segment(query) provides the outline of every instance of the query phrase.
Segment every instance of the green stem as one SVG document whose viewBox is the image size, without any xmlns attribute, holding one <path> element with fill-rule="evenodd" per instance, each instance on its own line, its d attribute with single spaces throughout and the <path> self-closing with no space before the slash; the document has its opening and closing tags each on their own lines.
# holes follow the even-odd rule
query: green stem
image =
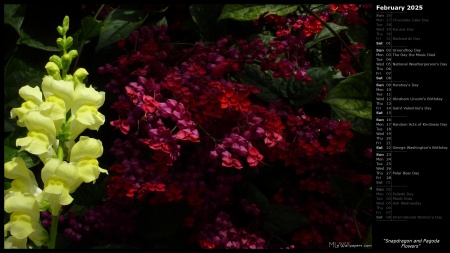
<svg viewBox="0 0 450 253">
<path fill-rule="evenodd" d="M 62 147 L 60 145 L 58 148 L 58 159 L 61 161 L 65 160 L 64 159 L 64 151 Z"/>
<path fill-rule="evenodd" d="M 58 226 L 59 219 L 59 215 L 55 216 L 52 215 L 52 221 L 50 233 L 49 243 L 48 245 L 48 249 L 55 249 L 56 243 L 57 230 Z"/>
</svg>

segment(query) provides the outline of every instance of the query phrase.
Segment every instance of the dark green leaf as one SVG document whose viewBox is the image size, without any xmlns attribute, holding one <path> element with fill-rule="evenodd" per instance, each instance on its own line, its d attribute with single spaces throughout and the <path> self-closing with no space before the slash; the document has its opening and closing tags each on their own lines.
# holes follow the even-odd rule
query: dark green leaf
<svg viewBox="0 0 450 253">
<path fill-rule="evenodd" d="M 22 157 L 25 162 L 26 166 L 29 168 L 31 168 L 41 163 L 41 161 L 38 156 L 32 154 L 25 151 L 21 151 L 16 154 L 17 157 Z"/>
<path fill-rule="evenodd" d="M 6 145 L 4 145 L 4 163 L 11 161 L 12 158 L 15 157 L 18 151 L 17 149 Z"/>
<path fill-rule="evenodd" d="M 272 75 L 268 74 L 261 71 L 259 66 L 255 65 L 244 65 L 244 70 L 238 78 L 243 84 L 253 86 L 259 89 L 259 91 L 256 96 L 267 102 L 271 102 L 280 98 L 279 94 L 280 92 L 278 91 L 279 87 L 274 86 Z"/>
<path fill-rule="evenodd" d="M 84 17 L 81 22 L 82 29 L 83 33 L 83 39 L 87 41 L 99 35 L 102 27 L 102 22 L 97 20 L 92 17 Z"/>
<path fill-rule="evenodd" d="M 329 174 L 328 177 L 331 183 L 333 189 L 342 208 L 356 208 L 358 203 L 362 197 L 361 190 L 356 184 L 352 182 L 348 179 L 331 174 Z"/>
<path fill-rule="evenodd" d="M 270 32 L 265 32 L 267 33 L 258 34 L 258 35 L 261 39 L 264 44 L 266 44 L 271 41 L 275 39 L 276 37 L 271 34 Z"/>
<path fill-rule="evenodd" d="M 189 6 L 190 13 L 193 20 L 197 25 L 200 32 L 204 38 L 209 39 L 214 39 L 214 35 L 216 34 L 217 30 L 217 19 L 221 12 L 222 6 L 217 4 L 193 4 Z"/>
<path fill-rule="evenodd" d="M 265 195 L 257 188 L 253 185 L 252 184 L 248 184 L 247 196 L 247 200 L 251 203 L 253 203 L 257 205 L 259 209 L 263 212 L 266 212 L 268 209 L 270 204 L 269 201 Z"/>
<path fill-rule="evenodd" d="M 4 125 L 4 132 L 6 133 L 8 132 L 12 132 L 17 128 L 17 124 L 16 126 L 15 120 L 9 118 L 9 114 L 6 114 L 5 112 Z"/>
<path fill-rule="evenodd" d="M 20 36 L 20 29 L 22 25 L 25 15 L 25 5 L 19 4 L 4 4 L 4 24 L 8 24 L 12 26 L 17 32 Z"/>
<path fill-rule="evenodd" d="M 116 43 L 121 40 L 128 38 L 131 32 L 137 29 L 145 20 L 149 12 L 142 10 L 113 9 L 109 14 L 103 22 L 103 25 L 100 32 L 99 39 L 98 43 L 95 49 L 97 52 L 107 47 Z"/>
<path fill-rule="evenodd" d="M 367 119 L 359 117 L 356 116 L 348 113 L 338 108 L 333 106 L 331 108 L 334 113 L 332 118 L 336 120 L 345 120 L 349 121 L 352 125 L 352 129 L 355 131 L 365 135 L 371 135 L 372 133 L 372 120 Z"/>
<path fill-rule="evenodd" d="M 295 11 L 298 7 L 298 5 L 269 4 L 265 5 L 260 5 L 238 4 L 226 4 L 223 8 L 221 13 L 218 19 L 232 19 L 240 21 L 249 21 L 258 19 L 261 14 L 267 13 L 268 15 L 273 14 L 280 16 L 284 16 Z"/>
<path fill-rule="evenodd" d="M 264 227 L 267 231 L 276 235 L 283 235 L 291 232 L 303 226 L 308 224 L 308 219 L 303 215 L 295 211 L 292 207 L 284 205 L 271 205 L 270 208 L 269 213 L 264 217 L 263 222 Z"/>
<path fill-rule="evenodd" d="M 27 135 L 28 131 L 25 127 L 18 127 L 15 131 L 11 132 L 4 140 L 4 145 L 12 148 L 16 148 L 16 139 L 19 138 L 25 137 Z"/>
<path fill-rule="evenodd" d="M 333 85 L 334 80 L 333 76 L 334 76 L 336 72 L 330 68 L 311 67 L 305 71 L 312 78 L 311 82 L 307 84 L 303 82 L 296 81 L 293 77 L 285 81 L 292 83 L 287 87 L 289 87 L 288 91 L 291 105 L 295 105 L 300 106 L 312 101 L 322 92 L 323 88 Z"/>
<path fill-rule="evenodd" d="M 163 18 L 159 20 L 159 21 L 155 23 L 155 26 L 163 26 L 163 25 L 167 26 L 168 25 L 166 17 L 163 17 Z"/>
<path fill-rule="evenodd" d="M 369 33 L 365 26 L 361 25 L 348 25 L 348 29 L 346 32 L 346 34 L 348 38 L 352 44 L 360 43 L 367 44 L 368 38 Z"/>
<path fill-rule="evenodd" d="M 18 97 L 18 91 L 22 86 L 29 85 L 32 87 L 42 84 L 42 78 L 47 74 L 43 70 L 45 70 L 44 65 L 42 66 L 42 70 L 39 70 L 35 67 L 36 63 L 32 61 L 32 57 L 25 58 L 25 57 L 20 58 L 13 55 L 8 62 L 5 68 L 4 83 L 4 90 L 5 102 L 8 101 L 8 102 Z"/>
<path fill-rule="evenodd" d="M 371 71 L 365 71 L 350 76 L 342 81 L 331 90 L 329 92 L 323 102 L 330 104 L 331 106 L 343 111 L 351 115 L 362 118 L 372 120 L 372 97 L 371 93 L 372 81 Z"/>
<path fill-rule="evenodd" d="M 23 29 L 22 28 L 20 35 L 20 37 L 17 43 L 41 50 L 52 52 L 60 52 L 60 49 L 56 46 L 56 35 L 54 40 L 50 40 L 48 35 L 47 37 L 41 34 L 39 37 L 38 35 L 34 36 L 35 31 L 34 33 L 33 31 L 33 35 L 29 34 L 28 32 Z"/>
<path fill-rule="evenodd" d="M 307 69 L 307 74 L 311 77 L 312 81 L 308 84 L 298 81 L 293 77 L 288 79 L 280 78 L 272 78 L 272 71 L 261 72 L 259 65 L 244 65 L 242 74 L 238 77 L 241 82 L 246 85 L 252 85 L 261 91 L 255 95 L 257 96 L 265 101 L 270 102 L 280 98 L 285 98 L 289 99 L 290 103 L 294 105 L 303 105 L 313 100 L 327 85 L 331 85 L 335 72 L 329 68 L 318 68 L 314 67 Z"/>
<path fill-rule="evenodd" d="M 328 11 L 330 9 L 330 5 L 328 4 L 310 4 L 312 5 L 308 8 L 314 13 L 321 13 L 325 11 Z"/>
<path fill-rule="evenodd" d="M 317 43 L 323 40 L 334 37 L 335 36 L 328 28 L 324 26 L 321 31 L 317 34 L 315 35 L 314 39 L 305 44 L 305 46 L 308 50 L 310 48 Z M 329 22 L 328 25 L 332 30 L 338 34 L 339 34 L 340 31 L 346 30 L 349 28 L 345 26 L 341 26 L 334 23 Z"/>
</svg>

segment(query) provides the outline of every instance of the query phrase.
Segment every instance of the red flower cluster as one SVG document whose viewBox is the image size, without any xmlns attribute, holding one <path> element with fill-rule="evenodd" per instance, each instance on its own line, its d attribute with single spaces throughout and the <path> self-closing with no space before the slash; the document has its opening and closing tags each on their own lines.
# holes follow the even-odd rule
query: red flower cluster
<svg viewBox="0 0 450 253">
<path fill-rule="evenodd" d="M 109 169 L 111 175 L 106 182 L 109 201 L 127 206 L 131 201 L 138 201 L 143 205 L 158 206 L 181 203 L 186 203 L 190 211 L 183 219 L 183 228 L 198 248 L 303 248 L 322 247 L 335 239 L 357 240 L 357 233 L 350 226 L 355 224 L 347 213 L 341 210 L 328 176 L 331 172 L 368 185 L 370 179 L 354 173 L 354 168 L 343 168 L 342 154 L 347 152 L 347 144 L 354 138 L 350 122 L 331 119 L 327 116 L 308 116 L 303 108 L 290 105 L 287 101 L 262 102 L 253 94 L 258 92 L 257 88 L 239 83 L 237 76 L 246 64 L 257 64 L 262 71 L 273 71 L 273 78 L 294 78 L 308 84 L 312 79 L 305 72 L 310 66 L 305 45 L 308 38 L 321 31 L 323 24 L 313 16 L 291 14 L 284 17 L 265 15 L 255 22 L 275 29 L 276 38 L 264 44 L 261 38 L 248 41 L 225 37 L 210 45 L 199 42 L 191 46 L 172 45 L 165 26 L 143 27 L 133 33 L 122 47 L 134 49 L 130 54 L 119 57 L 115 65 L 107 64 L 99 69 L 100 74 L 109 74 L 113 77 L 105 87 L 118 98 L 111 107 L 118 115 L 109 122 L 119 129 L 124 137 L 116 139 L 110 152 L 117 160 Z M 234 194 L 238 183 L 246 183 L 260 171 L 283 170 L 289 177 L 285 184 L 276 186 L 276 191 L 265 192 L 271 205 L 288 205 L 309 219 L 310 225 L 294 230 L 287 245 L 268 244 L 270 236 L 257 221 L 250 230 L 245 227 L 243 221 L 231 222 L 230 207 L 238 203 L 239 209 L 246 214 L 262 220 L 266 215 L 258 203 L 251 202 L 243 195 Z M 348 54 L 341 53 L 342 60 L 336 68 L 349 75 L 355 73 Z M 353 6 L 330 5 L 331 11 L 350 13 L 355 10 Z M 357 54 L 363 45 L 354 45 L 350 47 Z M 328 21 L 327 12 L 318 14 L 323 21 Z M 364 232 L 364 224 L 359 224 L 360 231 Z"/>
</svg>

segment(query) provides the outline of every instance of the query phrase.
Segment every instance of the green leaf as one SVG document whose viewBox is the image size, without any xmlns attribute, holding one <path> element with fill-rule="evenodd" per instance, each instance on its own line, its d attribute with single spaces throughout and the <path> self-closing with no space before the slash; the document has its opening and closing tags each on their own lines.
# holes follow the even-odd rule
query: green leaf
<svg viewBox="0 0 450 253">
<path fill-rule="evenodd" d="M 102 27 L 102 22 L 97 20 L 92 17 L 86 17 L 82 19 L 81 23 L 83 34 L 83 39 L 87 41 L 99 35 Z"/>
<path fill-rule="evenodd" d="M 17 149 L 6 145 L 4 145 L 4 163 L 11 161 L 12 158 L 15 157 L 18 151 Z"/>
<path fill-rule="evenodd" d="M 332 106 L 331 108 L 333 113 L 332 118 L 336 120 L 344 120 L 349 121 L 352 125 L 352 129 L 355 131 L 365 135 L 371 135 L 372 133 L 372 120 L 367 119 L 359 117 L 356 116 L 348 113 L 336 107 Z"/>
<path fill-rule="evenodd" d="M 107 47 L 116 43 L 121 40 L 125 39 L 129 37 L 131 32 L 137 29 L 145 20 L 147 18 L 148 12 L 143 10 L 113 9 L 109 14 L 103 22 L 103 25 L 100 32 L 99 39 L 98 43 L 95 49 L 96 53 L 97 52 Z"/>
<path fill-rule="evenodd" d="M 243 65 L 243 72 L 237 77 L 241 83 L 246 85 L 253 86 L 259 89 L 259 92 L 254 95 L 265 101 L 270 102 L 274 101 L 280 98 L 281 91 L 278 90 L 282 87 L 274 86 L 273 82 L 273 78 L 271 75 L 261 71 L 258 65 L 253 64 L 251 65 Z"/>
<path fill-rule="evenodd" d="M 240 4 L 225 4 L 219 17 L 218 20 L 225 19 L 232 19 L 240 21 L 249 21 L 258 19 L 261 14 L 267 13 L 268 15 L 273 14 L 280 16 L 284 16 L 297 10 L 298 5 L 271 4 L 263 5 Z"/>
<path fill-rule="evenodd" d="M 334 76 L 336 72 L 330 68 L 311 67 L 305 71 L 312 79 L 310 83 L 306 84 L 306 83 L 295 80 L 295 78 L 291 78 L 286 81 L 291 83 L 288 90 L 289 93 L 290 103 L 298 106 L 303 105 L 315 99 L 322 91 L 324 87 L 331 86 L 334 82 Z"/>
<path fill-rule="evenodd" d="M 165 25 L 166 26 L 168 25 L 166 17 L 161 18 L 157 23 L 156 21 L 155 26 L 161 26 Z"/>
<path fill-rule="evenodd" d="M 288 79 L 280 78 L 272 78 L 272 71 L 261 72 L 259 65 L 252 64 L 254 65 L 244 65 L 242 74 L 238 77 L 241 82 L 246 85 L 251 85 L 259 89 L 261 92 L 254 94 L 265 101 L 270 102 L 280 98 L 284 98 L 288 99 L 292 105 L 303 105 L 313 100 L 327 85 L 331 85 L 333 82 L 335 71 L 330 68 L 323 68 L 313 67 L 306 70 L 307 74 L 311 77 L 312 81 L 308 84 L 299 81 L 292 77 Z"/>
<path fill-rule="evenodd" d="M 335 36 L 325 25 L 319 33 L 315 35 L 314 39 L 305 44 L 305 46 L 308 50 L 310 48 L 317 43 L 323 40 L 334 37 Z M 349 28 L 346 26 L 341 26 L 334 23 L 329 22 L 327 23 L 338 35 L 340 31 L 346 30 Z"/>
<path fill-rule="evenodd" d="M 348 29 L 349 28 L 346 32 L 347 37 L 352 44 L 360 43 L 367 44 L 369 33 L 365 26 L 361 25 L 348 25 Z"/>
<path fill-rule="evenodd" d="M 29 85 L 32 87 L 42 84 L 42 79 L 47 72 L 41 71 L 45 69 L 43 64 L 42 66 L 42 70 L 38 70 L 35 66 L 37 62 L 33 62 L 31 57 L 26 58 L 17 56 L 12 56 L 9 60 L 5 67 L 4 82 L 4 90 L 5 102 L 13 99 L 18 97 L 18 91 L 22 86 Z"/>
<path fill-rule="evenodd" d="M 365 71 L 350 76 L 342 81 L 331 90 L 329 92 L 323 102 L 328 104 L 351 115 L 362 118 L 372 120 L 372 93 L 371 95 L 372 80 L 371 71 Z"/>
<path fill-rule="evenodd" d="M 263 212 L 266 212 L 269 208 L 270 203 L 266 196 L 257 188 L 253 185 L 252 184 L 248 184 L 247 195 L 247 200 L 251 203 L 253 203 L 257 205 L 259 209 Z"/>
<path fill-rule="evenodd" d="M 292 207 L 284 205 L 271 205 L 269 212 L 263 219 L 263 223 L 264 227 L 267 231 L 276 235 L 283 235 L 291 232 L 303 226 L 308 224 L 308 219 L 303 215 L 295 211 Z"/>
<path fill-rule="evenodd" d="M 330 9 L 330 5 L 328 4 L 310 4 L 312 5 L 308 8 L 314 13 L 321 13 L 325 11 L 328 11 Z"/>
<path fill-rule="evenodd" d="M 217 19 L 221 12 L 222 6 L 217 4 L 193 4 L 189 6 L 190 13 L 193 20 L 196 23 L 199 30 L 203 37 L 209 39 L 213 39 L 216 34 L 218 28 L 217 23 Z"/>
<path fill-rule="evenodd" d="M 40 37 L 29 34 L 28 32 L 23 29 L 21 29 L 20 37 L 17 43 L 18 44 L 26 45 L 27 46 L 38 49 L 51 52 L 60 52 L 59 48 L 55 46 L 50 46 L 52 45 L 56 45 L 55 41 L 56 41 L 56 37 L 55 35 L 55 40 L 49 40 L 49 36 L 45 36 L 41 34 Z M 36 31 L 32 32 L 36 34 Z"/>
<path fill-rule="evenodd" d="M 20 36 L 20 29 L 24 20 L 25 14 L 25 5 L 19 4 L 4 4 L 4 24 L 8 24 L 12 26 L 17 32 Z"/>
</svg>

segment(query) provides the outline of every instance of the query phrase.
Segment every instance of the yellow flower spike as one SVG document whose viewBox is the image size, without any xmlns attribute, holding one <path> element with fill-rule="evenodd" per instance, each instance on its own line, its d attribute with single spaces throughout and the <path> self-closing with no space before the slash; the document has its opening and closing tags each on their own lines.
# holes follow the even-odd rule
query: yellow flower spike
<svg viewBox="0 0 450 253">
<path fill-rule="evenodd" d="M 27 85 L 22 87 L 19 90 L 19 95 L 26 101 L 30 101 L 37 105 L 41 104 L 43 101 L 42 97 L 42 93 L 39 87 L 37 86 L 36 85 L 33 89 L 31 86 Z"/>
<path fill-rule="evenodd" d="M 50 76 L 55 80 L 61 80 L 60 69 L 56 63 L 54 62 L 48 62 L 45 67 L 49 76 Z"/>
<path fill-rule="evenodd" d="M 22 239 L 19 239 L 13 236 L 10 236 L 4 240 L 4 249 L 27 249 L 26 246 L 27 240 L 26 238 Z"/>
<path fill-rule="evenodd" d="M 16 189 L 23 193 L 28 192 L 35 196 L 39 194 L 41 190 L 38 186 L 34 173 L 28 169 L 23 158 L 19 157 L 14 157 L 11 161 L 4 164 L 4 177 L 9 179 L 13 179 L 11 189 Z"/>
<path fill-rule="evenodd" d="M 74 91 L 74 85 L 73 81 L 56 80 L 54 77 L 50 76 L 45 76 L 43 79 L 42 86 L 42 90 L 45 97 L 46 98 L 47 98 L 54 95 L 55 96 L 62 99 L 65 103 L 66 111 L 67 112 L 71 109 L 73 101 Z"/>
<path fill-rule="evenodd" d="M 16 139 L 16 146 L 20 146 L 21 148 L 19 151 L 27 150 L 26 151 L 32 154 L 39 155 L 45 154 L 45 153 L 49 152 L 51 146 L 48 138 L 46 134 L 39 132 L 32 131 L 28 132 L 27 137 L 20 138 Z"/>
<path fill-rule="evenodd" d="M 91 159 L 95 159 L 100 157 L 103 153 L 103 148 L 102 143 L 99 139 L 92 138 L 85 136 L 80 136 L 79 140 L 72 148 L 70 155 L 70 162 L 79 162 L 80 160 Z"/>
<path fill-rule="evenodd" d="M 104 124 L 105 120 L 105 116 L 99 112 L 95 107 L 91 106 L 82 106 L 75 112 L 75 117 L 71 123 L 70 134 L 70 140 L 76 139 L 85 129 L 98 130 L 100 126 Z"/>
</svg>

